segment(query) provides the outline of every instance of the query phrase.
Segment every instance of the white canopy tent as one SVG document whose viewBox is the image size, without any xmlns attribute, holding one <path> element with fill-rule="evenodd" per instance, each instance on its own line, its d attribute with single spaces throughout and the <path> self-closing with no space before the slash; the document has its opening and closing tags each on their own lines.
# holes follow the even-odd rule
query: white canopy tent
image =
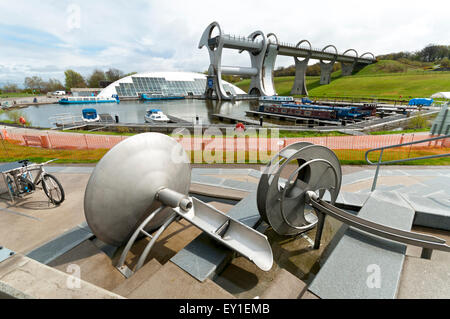
<svg viewBox="0 0 450 319">
<path fill-rule="evenodd" d="M 438 92 L 432 95 L 431 94 L 431 98 L 439 98 L 450 99 L 450 92 Z"/>
</svg>

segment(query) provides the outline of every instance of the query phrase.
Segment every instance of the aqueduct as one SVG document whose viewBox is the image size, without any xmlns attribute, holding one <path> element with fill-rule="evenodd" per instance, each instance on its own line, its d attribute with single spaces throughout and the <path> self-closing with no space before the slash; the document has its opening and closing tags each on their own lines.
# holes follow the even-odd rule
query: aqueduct
<svg viewBox="0 0 450 319">
<path fill-rule="evenodd" d="M 241 99 L 254 96 L 268 96 L 276 94 L 273 81 L 273 73 L 277 55 L 294 57 L 295 63 L 295 79 L 291 94 L 308 95 L 305 78 L 307 66 L 310 59 L 320 60 L 320 84 L 330 84 L 332 70 L 336 61 L 341 63 L 343 76 L 351 75 L 356 67 L 373 63 L 377 60 L 370 51 L 358 56 L 357 50 L 349 49 L 340 54 L 334 45 L 328 45 L 321 49 L 315 49 L 308 40 L 301 40 L 296 45 L 280 42 L 275 34 L 271 33 L 266 35 L 261 31 L 255 31 L 247 37 L 224 34 L 218 22 L 213 22 L 205 29 L 199 43 L 199 48 L 207 47 L 210 58 L 210 65 L 208 71 L 208 79 L 205 92 L 205 98 L 227 99 Z M 251 76 L 251 81 L 247 96 L 235 96 L 225 90 L 221 79 L 221 75 L 234 75 Z M 222 57 L 223 49 L 233 49 L 241 52 L 248 51 L 252 67 L 222 66 Z M 217 36 L 212 36 L 215 29 L 219 32 Z"/>
</svg>

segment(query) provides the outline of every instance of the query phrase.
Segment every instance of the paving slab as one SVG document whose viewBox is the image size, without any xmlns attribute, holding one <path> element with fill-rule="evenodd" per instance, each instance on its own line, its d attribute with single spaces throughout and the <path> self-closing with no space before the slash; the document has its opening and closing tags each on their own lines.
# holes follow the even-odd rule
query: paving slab
<svg viewBox="0 0 450 319">
<path fill-rule="evenodd" d="M 279 273 L 277 275 L 273 281 L 271 285 L 260 297 L 262 299 L 300 299 L 306 290 L 306 283 L 305 283 L 284 269 L 280 269 Z"/>
<path fill-rule="evenodd" d="M 87 174 L 54 174 L 58 179 L 64 188 L 66 195 L 65 201 L 60 206 L 55 206 L 47 201 L 48 199 L 42 190 L 38 189 L 36 192 L 16 201 L 15 203 L 5 200 L 0 200 L 0 237 L 1 244 L 15 251 L 26 254 L 59 236 L 71 230 L 85 221 L 83 206 L 84 191 L 89 177 Z"/>
<path fill-rule="evenodd" d="M 252 171 L 251 169 L 248 175 L 252 177 L 257 178 L 259 179 L 262 175 L 262 172 L 257 170 L 252 169 Z"/>
<path fill-rule="evenodd" d="M 239 201 L 246 197 L 250 193 L 246 190 L 229 189 L 221 187 L 211 186 L 203 184 L 192 183 L 190 187 L 190 194 L 196 194 L 205 196 Z"/>
<path fill-rule="evenodd" d="M 207 175 L 192 175 L 191 178 L 191 182 L 196 183 L 211 185 L 220 185 L 223 183 L 224 179 L 219 177 L 215 177 Z"/>
<path fill-rule="evenodd" d="M 35 260 L 44 264 L 47 264 L 77 246 L 81 243 L 94 236 L 93 234 L 85 222 L 52 240 L 37 248 L 28 253 L 27 256 Z"/>
<path fill-rule="evenodd" d="M 223 181 L 222 186 L 227 187 L 234 189 L 245 191 L 256 191 L 258 184 L 254 183 L 248 182 L 237 181 L 229 179 L 227 179 Z"/>
<path fill-rule="evenodd" d="M 303 295 L 302 295 L 301 299 L 311 299 L 315 300 L 320 299 L 320 298 L 312 293 L 308 290 L 307 289 Z"/>
<path fill-rule="evenodd" d="M 350 184 L 358 182 L 367 180 L 368 179 L 373 179 L 374 175 L 375 172 L 370 170 L 363 170 L 361 171 L 349 174 L 343 175 L 342 178 L 342 183 L 345 184 Z"/>
<path fill-rule="evenodd" d="M 342 204 L 349 206 L 360 207 L 362 207 L 369 197 L 369 194 L 361 194 L 346 192 L 342 192 L 340 193 L 342 200 Z"/>
<path fill-rule="evenodd" d="M 336 200 L 336 204 L 341 205 L 349 206 L 361 208 L 363 205 L 369 197 L 369 193 L 364 193 L 364 194 L 341 191 L 338 196 Z M 329 192 L 326 192 L 323 198 L 326 201 L 330 201 L 331 198 Z"/>
<path fill-rule="evenodd" d="M 450 261 L 450 254 L 444 252 L 436 251 L 432 254 L 441 254 L 447 260 L 439 260 L 433 259 L 429 260 L 416 257 L 406 256 L 402 274 L 402 275 L 399 287 L 398 296 L 399 299 L 450 299 L 450 269 L 449 265 Z"/>
<path fill-rule="evenodd" d="M 211 174 L 193 174 L 191 177 L 191 182 L 196 184 L 200 184 L 210 186 L 220 187 L 226 189 L 231 189 L 243 191 L 247 191 L 256 190 L 258 181 L 256 178 L 252 177 L 247 174 L 244 174 L 241 176 L 233 173 L 232 175 L 218 174 L 213 175 Z"/>
<path fill-rule="evenodd" d="M 412 206 L 415 211 L 414 225 L 446 230 L 450 230 L 450 202 L 444 197 L 439 197 L 433 196 L 425 197 L 417 195 L 411 194 L 399 194 Z"/>
<path fill-rule="evenodd" d="M 235 299 L 232 295 L 225 290 L 208 279 L 203 282 L 200 282 L 169 261 L 149 278 L 129 294 L 127 298 L 134 299 L 146 299 L 150 298 L 159 299 Z"/>
<path fill-rule="evenodd" d="M 57 258 L 48 264 L 50 266 L 63 272 L 68 272 L 66 271 L 75 265 L 79 266 L 81 279 L 100 287 L 110 291 L 124 281 L 125 281 L 125 277 L 113 266 L 111 259 L 94 245 L 91 240 L 86 240 L 69 251 L 65 254 Z"/>
<path fill-rule="evenodd" d="M 342 238 L 331 253 L 308 289 L 321 298 L 359 299 L 374 298 L 395 298 L 406 250 L 406 245 L 387 240 L 349 227 Z M 394 192 L 385 193 L 375 190 L 359 212 L 358 216 L 378 223 L 405 230 L 411 230 L 414 216 L 414 211 L 408 203 L 400 196 Z M 381 284 L 379 288 L 367 284 L 373 271 L 380 272 Z"/>
<path fill-rule="evenodd" d="M 20 254 L 16 254 L 15 256 L 1 263 L 0 264 L 0 288 L 10 287 L 19 292 L 24 296 L 41 299 L 121 299 L 122 297 L 109 291 L 82 280 L 75 284 L 69 275 L 56 269 L 52 268 Z M 8 293 L 8 290 L 0 293 Z"/>
<path fill-rule="evenodd" d="M 93 171 L 95 167 L 85 166 L 50 166 L 50 165 L 45 167 L 45 170 L 49 173 L 54 173 L 75 174 L 88 174 L 90 175 Z"/>
<path fill-rule="evenodd" d="M 422 183 L 431 188 L 432 189 L 436 191 L 442 190 L 447 193 L 450 198 L 450 177 L 444 176 L 435 176 L 434 178 L 426 180 Z"/>
<path fill-rule="evenodd" d="M 428 185 L 422 184 L 417 184 L 415 185 L 407 186 L 398 190 L 398 192 L 404 194 L 419 195 L 423 197 L 431 196 L 441 194 L 445 196 L 445 191 L 441 188 L 429 187 Z"/>
<path fill-rule="evenodd" d="M 250 173 L 251 169 L 241 168 L 192 168 L 192 174 L 195 175 L 197 174 L 202 175 L 218 175 L 237 174 L 247 175 Z"/>
<path fill-rule="evenodd" d="M 146 264 L 137 272 L 132 276 L 124 281 L 112 290 L 116 294 L 126 297 L 128 296 L 139 287 L 147 280 L 155 274 L 162 266 L 156 259 L 152 259 L 151 261 Z"/>
</svg>

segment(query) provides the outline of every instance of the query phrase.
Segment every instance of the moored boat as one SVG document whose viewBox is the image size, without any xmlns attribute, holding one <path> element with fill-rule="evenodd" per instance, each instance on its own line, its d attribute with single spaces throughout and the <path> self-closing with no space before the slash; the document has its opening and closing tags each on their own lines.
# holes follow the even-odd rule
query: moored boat
<svg viewBox="0 0 450 319">
<path fill-rule="evenodd" d="M 266 105 L 262 104 L 264 105 L 260 105 L 259 110 L 260 112 L 269 113 L 280 114 L 288 116 L 295 116 L 307 118 L 313 118 L 325 120 L 337 120 L 337 115 L 335 110 L 319 109 L 312 109 L 302 108 L 295 104 L 289 105 Z"/>
<path fill-rule="evenodd" d="M 290 96 L 263 96 L 259 98 L 259 101 L 263 103 L 290 103 L 294 102 L 294 98 Z"/>
<path fill-rule="evenodd" d="M 100 121 L 100 118 L 96 110 L 92 108 L 82 109 L 82 118 L 84 122 L 88 122 L 87 123 Z"/>
<path fill-rule="evenodd" d="M 144 117 L 145 118 L 145 122 L 150 123 L 166 123 L 170 121 L 170 119 L 159 109 L 152 109 L 148 111 L 147 112 Z"/>
<path fill-rule="evenodd" d="M 182 96 L 177 96 L 158 94 L 141 94 L 141 99 L 146 101 L 159 100 L 170 100 L 183 99 L 186 97 Z"/>
<path fill-rule="evenodd" d="M 109 97 L 111 98 L 105 97 L 69 97 L 63 98 L 59 100 L 59 104 L 82 104 L 103 103 L 119 103 L 120 101 L 118 97 L 118 96 L 114 97 Z"/>
</svg>

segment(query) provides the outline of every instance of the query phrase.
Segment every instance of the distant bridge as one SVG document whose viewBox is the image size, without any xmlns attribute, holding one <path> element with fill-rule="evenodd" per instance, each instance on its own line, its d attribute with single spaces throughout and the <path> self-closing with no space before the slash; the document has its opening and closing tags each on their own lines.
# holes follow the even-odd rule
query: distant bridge
<svg viewBox="0 0 450 319">
<path fill-rule="evenodd" d="M 261 31 L 255 31 L 247 37 L 223 34 L 218 22 L 213 22 L 205 29 L 199 43 L 199 48 L 207 47 L 210 57 L 210 65 L 208 71 L 208 79 L 205 94 L 206 98 L 229 99 L 239 99 L 225 90 L 222 84 L 221 75 L 232 75 L 251 76 L 251 82 L 248 94 L 255 96 L 268 96 L 276 94 L 273 82 L 273 72 L 277 55 L 294 57 L 296 69 L 295 81 L 291 93 L 296 94 L 307 95 L 305 75 L 309 60 L 314 59 L 320 60 L 320 67 L 321 71 L 320 84 L 330 84 L 333 65 L 337 62 L 341 63 L 343 76 L 351 75 L 356 68 L 376 62 L 375 56 L 369 52 L 359 55 L 355 49 L 349 49 L 340 54 L 334 45 L 328 45 L 321 49 L 315 49 L 308 40 L 299 41 L 296 45 L 280 42 L 275 34 L 271 33 L 266 35 Z M 223 66 L 221 61 L 224 48 L 248 52 L 251 60 L 251 67 Z M 217 28 L 220 35 L 212 37 L 212 31 Z"/>
</svg>

